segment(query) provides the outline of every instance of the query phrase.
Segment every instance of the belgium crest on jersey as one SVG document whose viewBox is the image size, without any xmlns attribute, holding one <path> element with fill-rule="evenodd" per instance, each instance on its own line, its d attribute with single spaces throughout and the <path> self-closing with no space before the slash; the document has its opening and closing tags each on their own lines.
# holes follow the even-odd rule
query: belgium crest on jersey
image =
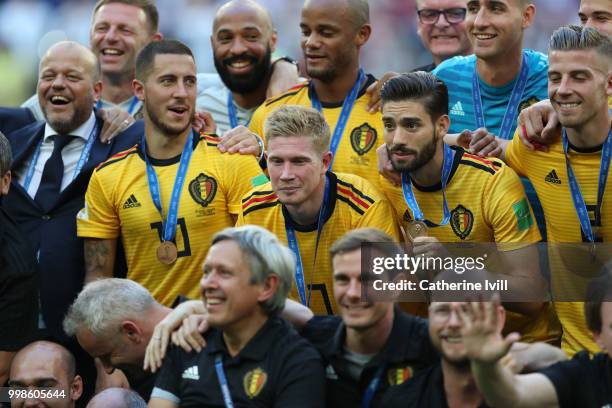
<svg viewBox="0 0 612 408">
<path fill-rule="evenodd" d="M 356 152 L 360 155 L 363 155 L 369 152 L 375 144 L 377 139 L 377 133 L 375 129 L 368 124 L 365 123 L 358 127 L 354 128 L 351 132 L 350 137 L 351 144 L 355 152 Z"/>
<path fill-rule="evenodd" d="M 215 179 L 204 174 L 205 173 L 201 173 L 189 183 L 189 192 L 194 201 L 204 207 L 211 203 L 214 198 L 217 191 L 217 183 Z"/>
<path fill-rule="evenodd" d="M 259 367 L 255 369 L 248 372 L 245 376 L 243 380 L 243 384 L 245 392 L 249 398 L 253 398 L 257 396 L 265 386 L 267 379 L 267 374 Z"/>
<path fill-rule="evenodd" d="M 474 217 L 472 212 L 468 209 L 461 205 L 458 205 L 455 209 L 451 211 L 451 215 L 450 222 L 453 232 L 463 240 L 469 235 L 472 229 L 474 221 Z"/>
<path fill-rule="evenodd" d="M 413 368 L 409 366 L 404 367 L 398 367 L 387 370 L 387 378 L 390 386 L 400 385 L 409 379 L 413 376 Z"/>
</svg>

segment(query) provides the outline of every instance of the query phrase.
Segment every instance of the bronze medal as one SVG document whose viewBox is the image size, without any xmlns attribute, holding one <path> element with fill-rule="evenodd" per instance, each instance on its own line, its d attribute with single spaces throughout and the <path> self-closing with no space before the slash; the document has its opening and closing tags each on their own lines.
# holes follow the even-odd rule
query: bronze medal
<svg viewBox="0 0 612 408">
<path fill-rule="evenodd" d="M 175 244 L 169 241 L 165 241 L 160 244 L 157 250 L 157 257 L 160 262 L 165 265 L 170 265 L 174 263 L 177 258 L 178 252 L 177 248 Z"/>
<path fill-rule="evenodd" d="M 421 221 L 411 221 L 407 226 L 406 234 L 411 241 L 419 237 L 424 237 L 428 236 L 428 229 L 425 223 Z"/>
</svg>

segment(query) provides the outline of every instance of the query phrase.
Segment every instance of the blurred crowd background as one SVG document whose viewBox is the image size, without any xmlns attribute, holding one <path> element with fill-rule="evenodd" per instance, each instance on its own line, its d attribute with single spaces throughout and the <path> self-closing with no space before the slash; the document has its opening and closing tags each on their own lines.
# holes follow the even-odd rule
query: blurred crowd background
<svg viewBox="0 0 612 408">
<path fill-rule="evenodd" d="M 39 57 L 55 42 L 68 39 L 87 44 L 92 10 L 96 0 L 0 0 L 0 106 L 17 106 L 34 93 Z M 366 70 L 378 76 L 389 70 L 404 71 L 430 62 L 430 57 L 423 48 L 416 33 L 416 8 L 414 0 L 370 0 L 371 17 L 373 29 L 372 37 L 364 49 L 362 62 Z M 181 39 L 195 51 L 199 72 L 214 72 L 210 42 L 210 36 L 214 11 L 227 0 L 157 0 L 160 16 L 160 29 L 166 38 Z M 534 26 L 527 31 L 526 46 L 530 48 L 545 52 L 548 38 L 555 28 L 565 24 L 578 22 L 576 14 L 580 0 L 533 0 L 537 8 L 537 14 Z M 302 0 L 258 0 L 270 10 L 279 35 L 279 44 L 276 55 L 288 55 L 300 60 L 299 39 L 300 35 L 299 22 Z"/>
</svg>

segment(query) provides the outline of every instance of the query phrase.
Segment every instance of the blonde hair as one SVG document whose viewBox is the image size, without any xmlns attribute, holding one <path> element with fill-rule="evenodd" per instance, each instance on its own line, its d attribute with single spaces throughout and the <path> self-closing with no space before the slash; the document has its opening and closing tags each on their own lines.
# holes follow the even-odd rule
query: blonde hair
<svg viewBox="0 0 612 408">
<path fill-rule="evenodd" d="M 273 139 L 277 137 L 307 137 L 312 139 L 312 145 L 316 152 L 322 155 L 329 150 L 330 142 L 330 128 L 321 113 L 314 109 L 308 107 L 293 105 L 285 105 L 272 112 L 265 121 L 264 126 L 264 134 L 267 145 Z"/>
</svg>

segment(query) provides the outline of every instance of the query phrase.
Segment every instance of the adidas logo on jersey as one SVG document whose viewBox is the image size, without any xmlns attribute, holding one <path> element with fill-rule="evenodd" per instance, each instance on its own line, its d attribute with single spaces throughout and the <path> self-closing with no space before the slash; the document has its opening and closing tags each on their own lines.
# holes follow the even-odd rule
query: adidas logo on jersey
<svg viewBox="0 0 612 408">
<path fill-rule="evenodd" d="M 193 366 L 188 368 L 183 372 L 182 377 L 183 379 L 200 380 L 198 366 Z"/>
<path fill-rule="evenodd" d="M 141 205 L 136 198 L 134 194 L 132 194 L 126 201 L 123 206 L 123 209 L 134 208 L 141 207 Z"/>
<path fill-rule="evenodd" d="M 455 103 L 451 109 L 450 112 L 451 115 L 460 116 L 465 116 L 465 113 L 463 109 L 461 101 L 459 101 Z"/>
<path fill-rule="evenodd" d="M 558 176 L 556 172 L 557 171 L 553 169 L 545 178 L 545 182 L 551 183 L 554 184 L 561 184 L 561 180 Z"/>
</svg>

